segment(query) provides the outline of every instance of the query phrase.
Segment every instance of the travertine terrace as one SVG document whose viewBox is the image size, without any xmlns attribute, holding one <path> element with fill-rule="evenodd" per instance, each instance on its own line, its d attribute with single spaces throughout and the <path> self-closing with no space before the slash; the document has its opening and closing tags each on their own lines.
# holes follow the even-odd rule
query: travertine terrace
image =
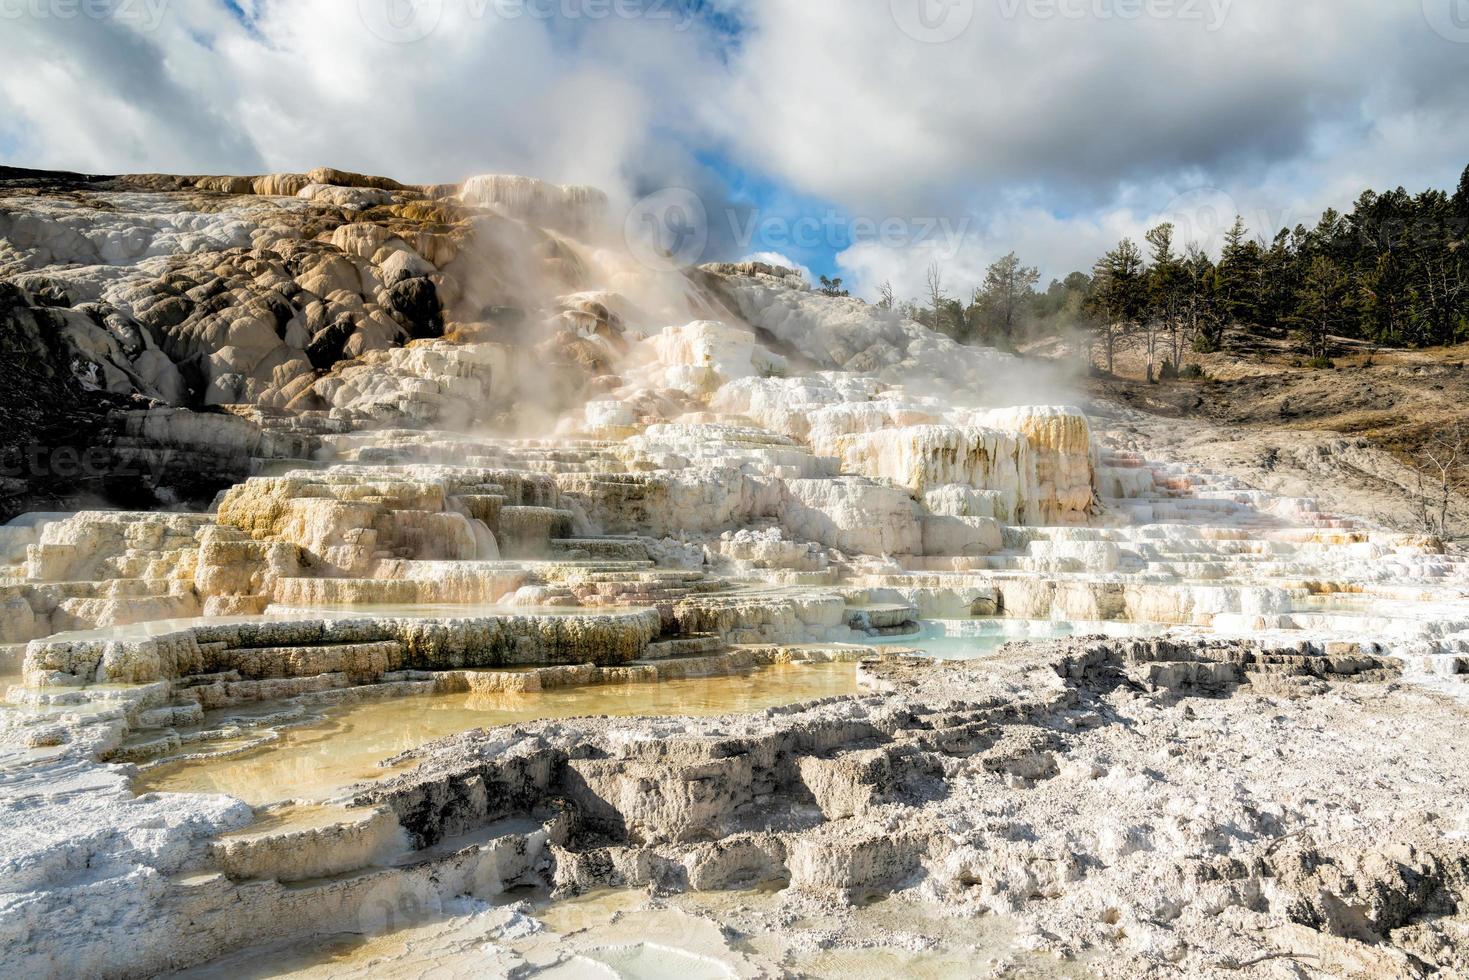
<svg viewBox="0 0 1469 980">
<path fill-rule="evenodd" d="M 1469 657 L 1469 564 L 1440 541 L 1331 513 L 1119 444 L 1108 429 L 1121 408 L 1075 404 L 1058 369 L 963 345 L 863 302 L 814 294 L 788 270 L 754 264 L 660 271 L 635 261 L 599 192 L 495 175 L 432 188 L 325 169 L 255 177 L 16 175 L 0 184 L 0 293 L 7 329 L 89 413 L 95 486 L 141 509 L 86 509 L 42 473 L 4 488 L 72 509 L 22 514 L 0 529 L 0 667 L 12 685 L 0 719 L 0 969 L 21 976 L 150 975 L 268 944 L 391 930 L 428 921 L 531 885 L 561 899 L 611 886 L 682 894 L 781 885 L 786 900 L 839 911 L 878 893 L 941 904 L 951 916 L 1013 919 L 1025 946 L 1111 975 L 1414 975 L 1469 968 L 1469 786 L 1461 763 Z M 349 704 L 435 695 L 521 695 L 578 685 L 656 685 L 670 679 L 830 661 L 857 661 L 858 693 L 736 717 L 538 721 L 454 735 L 386 760 L 382 778 L 255 807 L 229 795 L 134 790 L 156 768 L 270 750 L 281 731 Z M 1088 636 L 1010 645 L 981 660 L 941 664 L 923 653 L 934 632 Z M 559 961 L 515 957 L 499 918 L 478 937 L 528 976 Z M 790 965 L 727 949 L 730 975 L 777 974 Z"/>
</svg>

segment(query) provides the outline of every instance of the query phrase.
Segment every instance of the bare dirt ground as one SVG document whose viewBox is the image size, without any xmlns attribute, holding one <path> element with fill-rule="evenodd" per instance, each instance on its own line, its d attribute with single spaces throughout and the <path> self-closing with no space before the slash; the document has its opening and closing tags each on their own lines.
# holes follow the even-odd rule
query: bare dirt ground
<svg viewBox="0 0 1469 980">
<path fill-rule="evenodd" d="M 1418 483 L 1412 457 L 1436 434 L 1458 423 L 1469 424 L 1469 345 L 1427 350 L 1386 349 L 1338 338 L 1334 344 L 1332 369 L 1307 367 L 1290 339 L 1235 332 L 1219 353 L 1188 355 L 1185 362 L 1201 366 L 1204 378 L 1146 382 L 1147 352 L 1136 346 L 1118 354 L 1113 375 L 1084 378 L 1079 384 L 1092 401 L 1086 408 L 1111 424 L 1121 444 L 1156 457 L 1173 456 L 1235 476 L 1259 488 L 1288 495 L 1317 497 L 1325 508 L 1410 532 L 1424 529 L 1413 498 Z M 1469 501 L 1459 498 L 1454 508 L 1450 534 L 1461 542 L 1469 533 Z M 1056 356 L 1053 349 L 1039 348 L 1035 355 Z"/>
</svg>

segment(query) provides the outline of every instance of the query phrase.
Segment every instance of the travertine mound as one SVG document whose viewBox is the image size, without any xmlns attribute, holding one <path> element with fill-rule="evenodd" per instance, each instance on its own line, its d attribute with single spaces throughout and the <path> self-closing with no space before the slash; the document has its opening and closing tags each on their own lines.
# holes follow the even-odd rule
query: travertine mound
<svg viewBox="0 0 1469 980">
<path fill-rule="evenodd" d="M 893 891 L 1020 918 L 1034 948 L 1099 953 L 1115 974 L 1264 975 L 1307 951 L 1329 971 L 1402 974 L 1464 967 L 1461 733 L 1469 658 L 1469 562 L 1434 539 L 1395 532 L 1119 442 L 1112 408 L 1075 406 L 1055 369 L 951 340 L 862 301 L 816 294 L 788 270 L 752 263 L 677 270 L 642 267 L 600 192 L 496 175 L 433 188 L 326 169 L 255 177 L 0 175 L 0 350 L 18 356 L 16 418 L 0 449 L 28 454 L 0 475 L 6 508 L 33 510 L 0 527 L 0 675 L 17 682 L 0 708 L 0 968 L 25 975 L 158 973 L 271 939 L 382 931 L 373 909 L 495 896 L 512 887 L 722 889 L 773 883 L 829 907 Z M 391 762 L 397 775 L 336 800 L 254 810 L 226 796 L 133 794 L 129 768 L 269 752 L 283 728 L 335 705 L 464 692 L 513 697 L 584 684 L 638 684 L 872 655 L 870 643 L 904 637 L 934 655 L 977 655 L 982 634 L 1156 636 L 1016 649 L 968 666 L 873 657 L 862 696 L 711 721 L 576 721 L 470 733 Z"/>
</svg>

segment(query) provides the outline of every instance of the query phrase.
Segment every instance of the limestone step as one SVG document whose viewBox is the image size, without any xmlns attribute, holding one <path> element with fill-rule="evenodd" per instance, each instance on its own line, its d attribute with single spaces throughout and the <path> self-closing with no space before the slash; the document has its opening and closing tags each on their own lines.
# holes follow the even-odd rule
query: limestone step
<svg viewBox="0 0 1469 980">
<path fill-rule="evenodd" d="M 544 557 L 551 553 L 553 539 L 570 537 L 574 518 L 572 512 L 548 507 L 524 506 L 505 506 L 500 509 L 496 533 L 502 555 L 508 558 L 525 557 Z"/>
<path fill-rule="evenodd" d="M 703 656 L 720 652 L 726 648 L 722 638 L 712 634 L 697 634 L 695 635 L 655 641 L 649 644 L 640 660 L 645 661 L 665 660 L 670 658 Z"/>
<path fill-rule="evenodd" d="M 375 678 L 400 667 L 405 657 L 405 646 L 394 640 L 381 641 L 274 647 L 234 647 L 217 653 L 205 661 L 216 671 L 233 670 L 246 679 L 269 679 L 295 677 L 309 677 L 331 673 L 342 673 L 354 677 Z"/>
<path fill-rule="evenodd" d="M 229 683 L 238 681 L 242 679 L 240 673 L 236 670 L 226 670 L 191 675 L 181 678 L 174 682 L 177 689 L 186 689 L 190 687 L 203 686 L 219 683 Z M 211 656 L 216 656 L 228 648 L 226 644 L 200 644 L 201 648 L 208 646 L 219 648 L 206 654 L 206 660 Z"/>
<path fill-rule="evenodd" d="M 915 623 L 920 617 L 918 607 L 905 603 L 878 603 L 854 606 L 848 606 L 845 612 L 845 622 L 849 628 L 863 632 L 907 627 L 906 632 L 911 632 L 916 628 Z"/>
<path fill-rule="evenodd" d="M 466 509 L 471 517 L 482 521 L 492 530 L 498 527 L 500 514 L 506 502 L 505 496 L 499 493 L 483 492 L 462 494 L 454 498 Z"/>
<path fill-rule="evenodd" d="M 686 656 L 677 656 L 654 660 L 634 660 L 628 666 L 652 666 L 656 668 L 660 679 L 670 679 L 688 677 L 715 676 L 755 666 L 756 658 L 750 650 L 724 650 L 717 653 Z"/>
<path fill-rule="evenodd" d="M 635 570 L 595 571 L 585 576 L 586 581 L 596 583 L 642 582 L 650 583 L 657 582 L 694 582 L 704 578 L 702 571 L 656 569 L 649 561 L 646 566 Z"/>
<path fill-rule="evenodd" d="M 111 753 L 108 760 L 119 762 L 140 762 L 152 759 L 178 751 L 181 744 L 179 736 L 170 729 L 164 729 L 156 736 L 129 740 Z"/>
<path fill-rule="evenodd" d="M 141 730 L 170 728 L 182 725 L 197 724 L 203 720 L 203 709 L 198 702 L 187 702 L 179 705 L 173 705 L 147 710 L 140 712 L 134 722 L 134 728 Z"/>
<path fill-rule="evenodd" d="M 614 560 L 641 561 L 649 560 L 647 550 L 639 540 L 631 538 L 603 537 L 586 537 L 582 538 L 556 538 L 550 542 L 554 554 L 582 554 L 592 558 L 605 558 Z"/>
</svg>

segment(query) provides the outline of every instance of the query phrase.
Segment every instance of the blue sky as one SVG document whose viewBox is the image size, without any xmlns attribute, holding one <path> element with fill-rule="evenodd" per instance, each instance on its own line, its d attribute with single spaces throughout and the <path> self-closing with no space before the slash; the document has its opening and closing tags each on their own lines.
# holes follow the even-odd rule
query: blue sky
<svg viewBox="0 0 1469 980">
<path fill-rule="evenodd" d="M 831 201 L 800 194 L 766 174 L 742 168 L 717 149 L 696 153 L 696 158 L 725 189 L 724 211 L 710 216 L 715 248 L 721 257 L 742 257 L 751 253 L 780 253 L 810 270 L 813 275 L 841 276 L 835 257 L 851 245 L 850 215 Z"/>
</svg>

